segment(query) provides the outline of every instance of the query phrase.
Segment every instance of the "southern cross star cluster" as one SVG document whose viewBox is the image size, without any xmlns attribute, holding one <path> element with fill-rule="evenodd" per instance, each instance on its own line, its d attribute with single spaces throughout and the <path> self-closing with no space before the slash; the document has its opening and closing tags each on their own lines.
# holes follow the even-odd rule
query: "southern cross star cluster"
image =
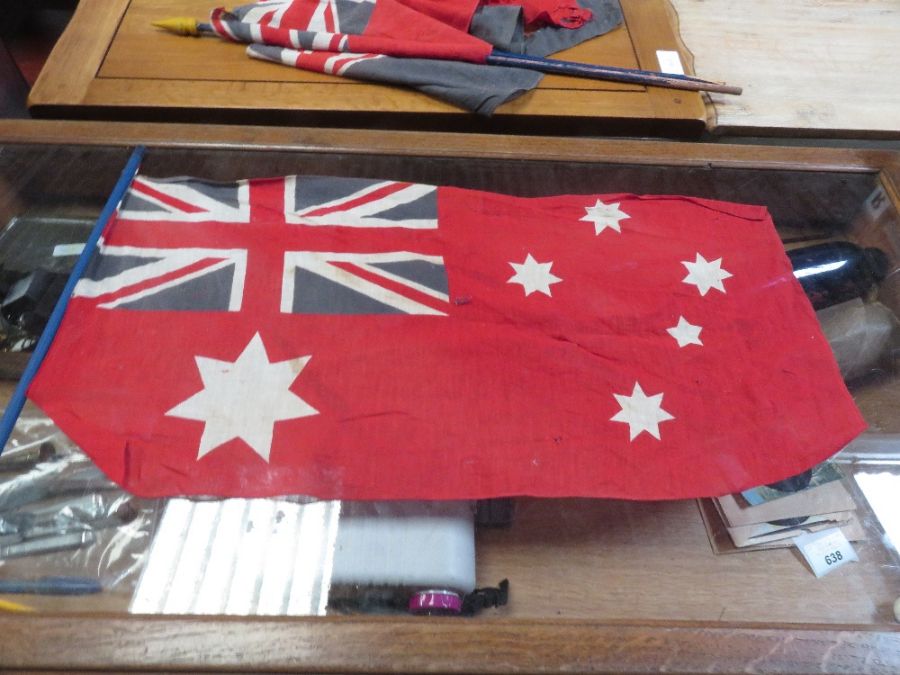
<svg viewBox="0 0 900 675">
<path fill-rule="evenodd" d="M 289 389 L 312 356 L 308 355 L 278 362 L 270 361 L 261 337 L 257 333 L 233 363 L 201 356 L 195 358 L 204 388 L 168 411 L 166 415 L 205 422 L 198 453 L 198 459 L 233 439 L 240 438 L 259 456 L 268 463 L 275 422 L 317 415 L 318 411 Z M 660 440 L 660 423 L 675 419 L 662 405 L 663 393 L 647 394 L 636 381 L 631 394 L 612 394 L 621 409 L 610 420 L 628 425 L 630 442 L 644 432 Z M 551 272 L 553 261 L 539 261 L 529 252 L 523 262 L 508 262 L 515 272 L 506 283 L 521 285 L 526 297 L 538 292 L 552 298 L 552 286 L 565 281 Z M 723 281 L 733 276 L 722 267 L 722 259 L 707 260 L 698 251 L 694 261 L 681 261 L 688 272 L 682 282 L 696 287 L 702 297 L 711 290 L 726 293 Z M 605 203 L 598 199 L 595 205 L 585 207 L 585 216 L 579 220 L 593 223 L 596 236 L 610 230 L 621 234 L 621 222 L 631 217 L 620 208 L 620 203 Z M 680 315 L 676 324 L 666 329 L 680 348 L 703 345 L 700 336 L 702 328 Z M 256 395 L 248 399 L 245 394 L 252 383 Z"/>
<path fill-rule="evenodd" d="M 611 420 L 628 424 L 631 442 L 644 431 L 660 440 L 659 423 L 675 419 L 672 415 L 662 408 L 663 393 L 648 396 L 636 381 L 631 395 L 613 394 L 621 409 Z M 536 292 L 552 297 L 551 286 L 564 281 L 550 272 L 554 261 L 539 262 L 529 252 L 523 263 L 509 262 L 515 273 L 507 282 L 522 285 L 526 297 Z M 723 281 L 733 275 L 721 267 L 722 259 L 708 261 L 698 252 L 694 261 L 681 261 L 688 272 L 682 283 L 696 286 L 701 296 L 705 296 L 712 289 L 725 293 Z M 585 207 L 585 215 L 579 220 L 593 223 L 596 236 L 608 230 L 622 233 L 621 222 L 631 217 L 621 209 L 619 202 L 607 204 L 598 199 L 594 205 Z M 700 338 L 701 326 L 692 324 L 683 316 L 679 316 L 677 324 L 666 331 L 675 339 L 679 348 L 703 344 Z"/>
</svg>

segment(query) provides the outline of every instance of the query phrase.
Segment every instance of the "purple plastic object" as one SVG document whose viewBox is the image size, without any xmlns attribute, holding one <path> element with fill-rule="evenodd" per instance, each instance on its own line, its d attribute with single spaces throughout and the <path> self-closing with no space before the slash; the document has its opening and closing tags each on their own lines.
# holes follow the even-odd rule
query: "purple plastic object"
<svg viewBox="0 0 900 675">
<path fill-rule="evenodd" d="M 456 592 L 445 590 L 427 590 L 415 593 L 411 596 L 408 607 L 410 612 L 416 614 L 460 614 L 462 607 L 462 601 L 460 596 Z"/>
</svg>

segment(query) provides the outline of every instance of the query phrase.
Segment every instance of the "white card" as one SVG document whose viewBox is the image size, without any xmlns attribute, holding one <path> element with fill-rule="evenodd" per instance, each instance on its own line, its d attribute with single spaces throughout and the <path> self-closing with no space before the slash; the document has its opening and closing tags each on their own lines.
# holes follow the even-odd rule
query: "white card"
<svg viewBox="0 0 900 675">
<path fill-rule="evenodd" d="M 864 204 L 866 210 L 870 217 L 875 220 L 883 214 L 888 208 L 890 201 L 882 186 L 878 186 L 870 195 L 866 200 Z"/>
<path fill-rule="evenodd" d="M 677 51 L 669 50 L 657 50 L 656 53 L 661 73 L 676 74 L 685 75 L 683 66 L 679 55 Z"/>
<path fill-rule="evenodd" d="M 850 562 L 858 561 L 858 556 L 840 528 L 834 528 L 796 537 L 792 539 L 818 578 Z"/>
<path fill-rule="evenodd" d="M 55 257 L 75 256 L 80 255 L 85 245 L 81 243 L 76 243 L 74 244 L 58 244 L 54 247 L 52 255 Z"/>
</svg>

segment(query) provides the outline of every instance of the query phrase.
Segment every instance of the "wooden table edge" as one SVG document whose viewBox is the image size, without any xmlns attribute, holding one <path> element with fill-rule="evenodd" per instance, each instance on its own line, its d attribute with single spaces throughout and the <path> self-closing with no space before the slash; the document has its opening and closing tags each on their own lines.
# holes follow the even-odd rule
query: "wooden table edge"
<svg viewBox="0 0 900 675">
<path fill-rule="evenodd" d="M 689 45 L 684 41 L 681 30 L 681 18 L 676 7 L 670 0 L 666 0 L 666 11 L 678 45 L 679 51 L 684 59 L 686 73 L 700 77 L 705 77 L 702 73 L 698 74 L 696 71 L 695 56 Z M 711 133 L 715 133 L 718 121 L 716 107 L 708 94 L 701 92 L 701 102 L 705 117 L 705 128 Z"/>
<path fill-rule="evenodd" d="M 97 74 L 107 52 L 107 45 L 87 31 L 103 34 L 119 24 L 131 0 L 107 0 L 103 2 L 90 0 L 78 3 L 67 28 L 55 45 L 28 96 L 28 106 L 60 104 L 76 104 Z M 60 63 L 70 63 L 74 60 L 77 66 L 71 69 L 61 68 Z"/>
<path fill-rule="evenodd" d="M 809 171 L 877 172 L 898 163 L 897 151 L 876 149 L 735 145 L 720 143 L 685 143 L 673 141 L 587 138 L 442 132 L 396 131 L 386 134 L 383 130 L 294 127 L 207 125 L 123 122 L 34 120 L 0 120 L 0 143 L 127 146 L 138 144 L 165 148 L 189 147 L 262 151 L 326 152 L 364 155 L 375 154 L 433 157 L 474 157 L 486 159 L 625 164 L 663 164 L 712 168 L 752 168 Z"/>
<path fill-rule="evenodd" d="M 85 615 L 48 615 L 20 617 L 0 616 L 0 667 L 39 669 L 129 669 L 158 670 L 247 668 L 257 670 L 340 672 L 504 672 L 512 669 L 536 672 L 571 670 L 582 672 L 744 672 L 749 669 L 773 672 L 896 672 L 900 667 L 900 629 L 834 625 L 774 625 L 645 622 L 637 623 L 587 621 L 442 618 L 328 617 L 323 618 L 165 617 Z"/>
<path fill-rule="evenodd" d="M 649 36 L 638 31 L 632 34 L 632 40 L 641 68 L 653 71 L 659 70 L 661 66 L 658 60 L 658 50 L 675 51 L 683 62 L 685 74 L 693 75 L 693 57 L 682 40 L 678 24 L 678 16 L 669 0 L 664 0 L 658 4 L 622 5 L 622 9 L 628 23 L 666 25 L 671 29 L 663 39 L 667 44 L 657 43 Z M 710 121 L 703 94 L 699 93 L 656 87 L 647 87 L 647 96 L 656 116 L 662 119 L 671 118 L 680 119 L 683 125 L 690 121 L 701 124 L 701 131 L 709 128 Z M 639 22 L 633 19 L 639 13 L 648 16 Z"/>
<path fill-rule="evenodd" d="M 803 139 L 809 141 L 832 139 L 844 140 L 883 141 L 895 141 L 900 140 L 900 129 L 890 128 L 824 127 L 776 127 L 757 125 L 710 125 L 709 130 L 710 134 L 716 138 L 727 139 L 731 137 L 738 138 L 795 139 Z"/>
</svg>

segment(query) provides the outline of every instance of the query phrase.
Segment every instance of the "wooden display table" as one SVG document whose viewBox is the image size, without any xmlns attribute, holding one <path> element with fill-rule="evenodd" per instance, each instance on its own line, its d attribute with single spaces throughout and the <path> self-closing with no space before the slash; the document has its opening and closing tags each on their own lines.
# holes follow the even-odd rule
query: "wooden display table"
<svg viewBox="0 0 900 675">
<path fill-rule="evenodd" d="M 500 107 L 492 119 L 482 119 L 413 91 L 298 70 L 248 58 L 240 46 L 212 38 L 188 39 L 168 34 L 151 26 L 151 21 L 172 16 L 206 17 L 216 3 L 205 0 L 81 0 L 73 19 L 51 55 L 31 93 L 29 103 L 33 116 L 180 120 L 202 122 L 294 123 L 367 127 L 500 130 L 530 129 L 555 134 L 628 132 L 650 134 L 700 134 L 707 117 L 701 97 L 698 93 L 550 75 L 534 90 Z M 622 0 L 625 24 L 609 33 L 558 54 L 560 58 L 631 68 L 659 69 L 657 50 L 680 51 L 667 0 Z"/>
</svg>

